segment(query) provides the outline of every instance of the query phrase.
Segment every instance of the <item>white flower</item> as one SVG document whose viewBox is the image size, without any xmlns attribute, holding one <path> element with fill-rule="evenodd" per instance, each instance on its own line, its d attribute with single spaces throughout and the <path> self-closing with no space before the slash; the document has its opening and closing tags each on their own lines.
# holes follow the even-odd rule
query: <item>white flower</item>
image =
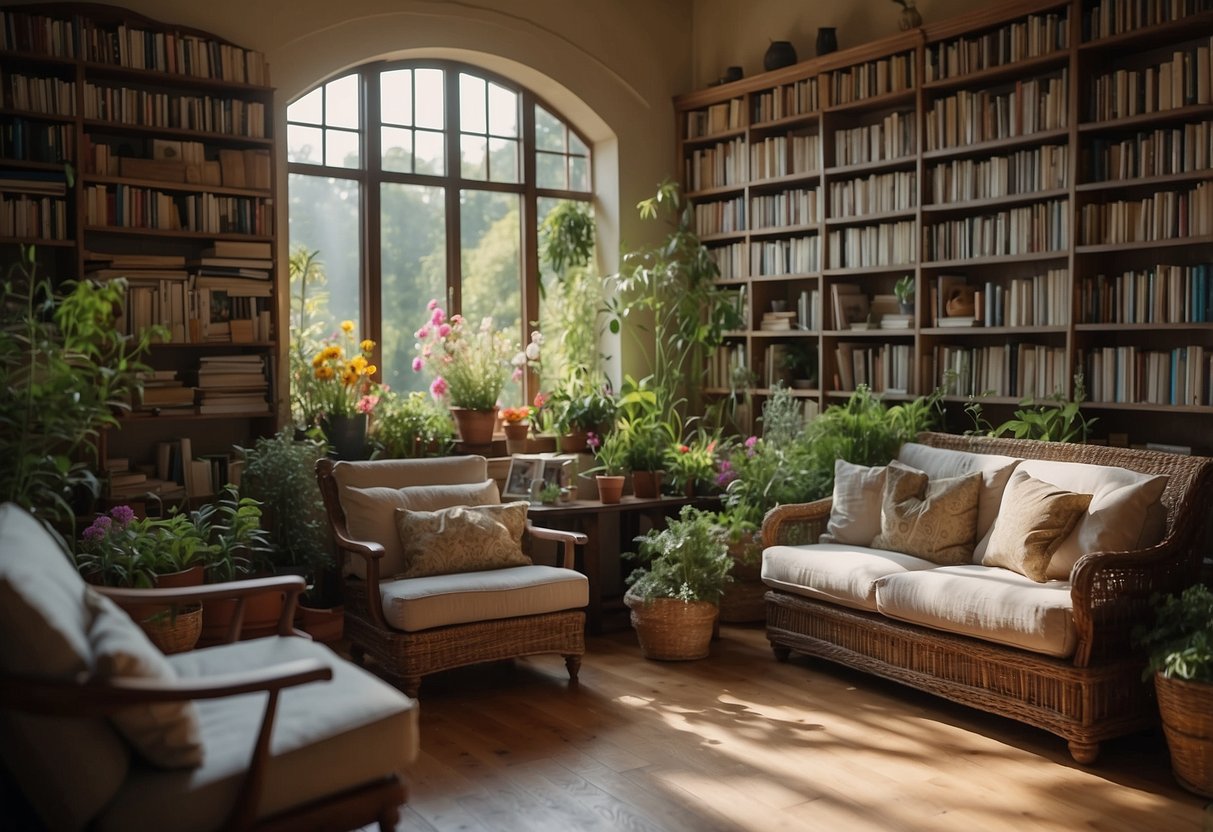
<svg viewBox="0 0 1213 832">
<path fill-rule="evenodd" d="M 492 329 L 492 317 L 484 317 L 480 325 L 480 331 L 484 333 L 489 333 Z"/>
<path fill-rule="evenodd" d="M 540 344 L 533 342 L 528 344 L 525 351 L 525 358 L 534 361 L 538 360 L 540 356 Z"/>
<path fill-rule="evenodd" d="M 544 342 L 544 337 L 540 331 L 533 331 L 531 334 L 531 343 L 541 346 Z"/>
<path fill-rule="evenodd" d="M 527 361 L 527 353 L 519 352 L 511 359 L 511 364 L 516 367 L 524 367 Z"/>
</svg>

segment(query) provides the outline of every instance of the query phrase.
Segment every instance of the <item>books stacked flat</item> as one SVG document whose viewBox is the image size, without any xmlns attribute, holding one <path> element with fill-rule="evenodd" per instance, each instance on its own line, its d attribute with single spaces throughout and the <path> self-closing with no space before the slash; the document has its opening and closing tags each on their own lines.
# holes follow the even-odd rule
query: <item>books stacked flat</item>
<svg viewBox="0 0 1213 832">
<path fill-rule="evenodd" d="M 978 326 L 978 319 L 974 316 L 949 316 L 939 318 L 936 326 L 948 328 Z"/>
<path fill-rule="evenodd" d="M 883 314 L 880 320 L 880 329 L 908 329 L 912 328 L 913 322 L 913 315 L 896 313 L 894 314 Z"/>
<path fill-rule="evenodd" d="M 793 330 L 797 312 L 784 311 L 786 312 L 765 312 L 760 323 L 760 329 L 766 331 L 788 331 Z"/>
<path fill-rule="evenodd" d="M 139 403 L 135 410 L 158 412 L 164 409 L 171 409 L 178 412 L 188 409 L 192 411 L 195 398 L 195 388 L 186 386 L 177 377 L 177 370 L 152 370 L 139 373 L 139 378 L 142 383 L 142 389 Z"/>
<path fill-rule="evenodd" d="M 197 385 L 200 396 L 199 414 L 262 414 L 271 412 L 267 398 L 269 386 L 263 355 L 225 355 L 221 356 L 204 356 L 199 359 L 199 369 L 197 373 Z"/>
</svg>

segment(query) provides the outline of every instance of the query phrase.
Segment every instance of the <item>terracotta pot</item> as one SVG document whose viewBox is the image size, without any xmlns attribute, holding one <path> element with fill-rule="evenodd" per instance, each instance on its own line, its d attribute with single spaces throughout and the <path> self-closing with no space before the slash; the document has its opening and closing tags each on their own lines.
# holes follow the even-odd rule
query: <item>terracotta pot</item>
<svg viewBox="0 0 1213 832">
<path fill-rule="evenodd" d="M 456 422 L 460 438 L 465 445 L 482 446 L 491 445 L 493 433 L 497 418 L 498 409 L 494 408 L 490 410 L 472 410 L 463 408 L 451 407 L 451 412 Z"/>
<path fill-rule="evenodd" d="M 663 471 L 658 471 L 632 471 L 633 492 L 637 498 L 652 499 L 660 496 L 660 488 Z"/>
<path fill-rule="evenodd" d="M 263 593 L 246 598 L 240 640 L 275 635 L 285 600 L 285 593 Z M 237 601 L 233 599 L 207 601 L 203 607 L 202 633 L 199 644 L 206 646 L 225 642 Z"/>
<path fill-rule="evenodd" d="M 344 624 L 344 607 L 340 605 L 329 608 L 314 608 L 300 605 L 296 620 L 300 628 L 306 632 L 316 641 L 322 643 L 332 643 L 340 640 L 343 636 Z"/>
<path fill-rule="evenodd" d="M 531 426 L 525 422 L 506 422 L 502 428 L 507 440 L 526 440 Z"/>
<path fill-rule="evenodd" d="M 586 451 L 587 445 L 588 431 L 581 431 L 579 432 L 573 432 L 559 437 L 559 448 L 562 453 L 581 453 Z"/>
<path fill-rule="evenodd" d="M 613 504 L 621 501 L 625 480 L 625 476 L 603 475 L 595 476 L 600 502 L 607 504 Z"/>
</svg>

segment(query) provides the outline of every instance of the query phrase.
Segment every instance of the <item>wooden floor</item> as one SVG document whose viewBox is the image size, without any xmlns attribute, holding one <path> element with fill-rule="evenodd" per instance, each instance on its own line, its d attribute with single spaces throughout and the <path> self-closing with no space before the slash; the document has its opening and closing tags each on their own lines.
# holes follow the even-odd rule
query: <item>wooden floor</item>
<svg viewBox="0 0 1213 832">
<path fill-rule="evenodd" d="M 559 657 L 537 657 L 428 677 L 421 692 L 421 756 L 407 773 L 410 795 L 398 831 L 462 830 L 537 832 L 577 830 L 680 830 L 981 831 L 1159 830 L 1213 832 L 1213 804 L 1175 786 L 1161 733 L 1147 733 L 1106 744 L 1098 766 L 1086 770 L 1071 762 L 1062 739 L 824 662 L 794 656 L 787 665 L 774 662 L 761 628 L 725 627 L 709 659 L 684 664 L 643 661 L 630 631 L 590 639 L 578 687 L 570 688 Z"/>
</svg>

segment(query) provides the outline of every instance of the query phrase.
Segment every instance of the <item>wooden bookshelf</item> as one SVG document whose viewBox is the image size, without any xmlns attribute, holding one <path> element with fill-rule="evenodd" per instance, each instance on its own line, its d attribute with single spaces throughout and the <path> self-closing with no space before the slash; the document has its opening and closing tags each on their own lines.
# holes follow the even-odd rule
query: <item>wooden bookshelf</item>
<svg viewBox="0 0 1213 832">
<path fill-rule="evenodd" d="M 951 414 L 975 394 L 1000 422 L 1023 397 L 1073 396 L 1081 372 L 1090 410 L 1100 416 L 1096 434 L 1128 433 L 1132 442 L 1166 442 L 1213 452 L 1206 421 L 1213 402 L 1213 3 L 1141 4 L 1121 0 L 1013 0 L 773 72 L 677 97 L 678 157 L 685 163 L 706 144 L 685 130 L 714 107 L 736 117 L 716 139 L 748 166 L 732 169 L 728 189 L 691 192 L 697 207 L 730 201 L 730 234 L 704 239 L 726 265 L 723 283 L 738 294 L 751 329 L 734 333 L 711 365 L 707 388 L 726 396 L 748 377 L 754 415 L 776 377 L 766 365 L 774 345 L 816 341 L 819 364 L 815 387 L 801 394 L 814 410 L 846 394 L 861 380 L 897 399 L 944 387 Z M 908 274 L 916 289 L 910 328 L 879 328 L 895 283 Z M 784 229 L 754 223 L 754 209 L 795 199 L 803 204 Z M 768 331 L 759 327 L 774 301 L 797 313 L 790 331 Z M 809 262 L 769 248 L 772 240 L 798 241 Z M 866 314 L 877 328 L 854 330 L 840 317 Z M 803 209 L 806 192 L 820 200 L 816 214 Z M 792 158 L 792 140 L 817 158 Z"/>
<path fill-rule="evenodd" d="M 117 460 L 129 460 L 131 470 L 163 468 L 166 443 L 197 457 L 225 454 L 277 429 L 281 381 L 275 370 L 281 347 L 276 295 L 278 273 L 274 196 L 273 90 L 264 56 L 198 30 L 162 23 L 115 6 L 52 3 L 0 7 L 0 252 L 13 263 L 21 245 L 36 245 L 40 273 L 59 280 L 126 278 L 129 287 L 121 324 L 128 334 L 159 324 L 170 332 L 169 342 L 155 344 L 146 361 L 158 374 L 147 386 L 175 389 L 153 393 L 100 438 L 99 474 L 116 471 Z M 139 495 L 112 493 L 112 500 L 137 499 Z M 191 396 L 191 401 L 163 404 L 166 399 Z"/>
</svg>

